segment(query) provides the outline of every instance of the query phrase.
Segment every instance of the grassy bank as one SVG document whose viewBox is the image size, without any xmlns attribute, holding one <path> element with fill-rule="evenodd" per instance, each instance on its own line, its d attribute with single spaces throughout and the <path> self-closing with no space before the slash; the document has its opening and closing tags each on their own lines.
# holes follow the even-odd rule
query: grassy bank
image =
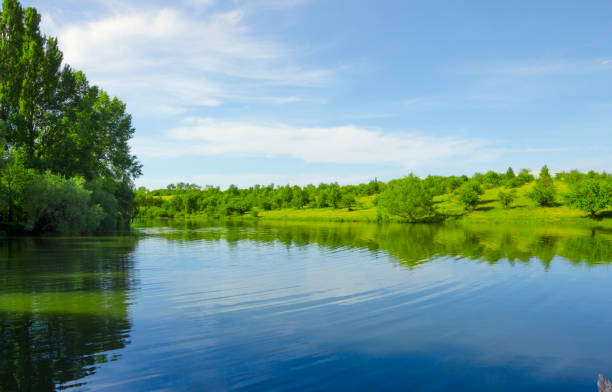
<svg viewBox="0 0 612 392">
<path fill-rule="evenodd" d="M 448 220 L 455 220 L 468 223 L 540 223 L 553 224 L 557 223 L 612 227 L 612 209 L 602 211 L 596 219 L 588 218 L 584 212 L 568 208 L 563 204 L 562 195 L 570 190 L 564 184 L 557 181 L 557 202 L 555 207 L 542 207 L 527 197 L 527 193 L 534 187 L 533 183 L 517 188 L 516 199 L 509 208 L 504 208 L 497 196 L 502 187 L 496 187 L 485 190 L 477 207 L 469 211 L 465 210 L 457 195 L 451 194 L 435 197 L 434 201 L 436 210 Z M 322 208 L 285 209 L 266 211 L 258 211 L 258 218 L 265 220 L 319 221 L 370 222 L 379 220 L 374 196 L 359 198 L 355 207 L 350 210 L 346 209 Z M 400 221 L 396 218 L 390 217 L 390 221 Z"/>
</svg>

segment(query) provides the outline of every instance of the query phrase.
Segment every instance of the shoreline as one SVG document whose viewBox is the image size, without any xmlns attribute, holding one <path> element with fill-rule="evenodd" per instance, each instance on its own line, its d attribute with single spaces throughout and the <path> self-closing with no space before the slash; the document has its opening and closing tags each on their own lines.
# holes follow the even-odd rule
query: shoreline
<svg viewBox="0 0 612 392">
<path fill-rule="evenodd" d="M 507 214 L 468 213 L 464 215 L 441 216 L 437 219 L 426 221 L 413 222 L 396 218 L 384 219 L 378 219 L 376 212 L 365 214 L 359 210 L 349 212 L 344 210 L 329 211 L 325 209 L 304 209 L 300 210 L 285 209 L 260 212 L 255 216 L 249 214 L 218 217 L 197 214 L 197 215 L 180 216 L 161 218 L 137 218 L 132 223 L 164 220 L 175 221 L 224 221 L 291 222 L 312 223 L 325 222 L 338 223 L 421 224 L 427 225 L 432 224 L 478 224 L 545 225 L 579 226 L 586 228 L 612 228 L 612 220 L 606 216 L 596 219 L 578 214 L 566 215 L 553 214 L 549 215 L 543 214 L 534 214 L 530 211 L 524 211 L 530 215 L 510 216 Z"/>
</svg>

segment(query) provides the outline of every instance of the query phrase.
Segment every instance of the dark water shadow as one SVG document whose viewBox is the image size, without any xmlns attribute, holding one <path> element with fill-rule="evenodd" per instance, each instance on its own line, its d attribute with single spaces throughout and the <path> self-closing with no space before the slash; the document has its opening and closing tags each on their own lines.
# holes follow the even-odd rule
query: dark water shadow
<svg viewBox="0 0 612 392">
<path fill-rule="evenodd" d="M 120 355 L 111 352 L 123 349 L 128 344 L 131 325 L 128 309 L 131 302 L 129 293 L 136 284 L 133 274 L 133 261 L 131 255 L 138 240 L 130 237 L 54 238 L 25 238 L 0 239 L 0 390 L 15 391 L 52 391 L 62 389 L 80 379 L 92 374 L 105 363 L 120 359 Z"/>
</svg>

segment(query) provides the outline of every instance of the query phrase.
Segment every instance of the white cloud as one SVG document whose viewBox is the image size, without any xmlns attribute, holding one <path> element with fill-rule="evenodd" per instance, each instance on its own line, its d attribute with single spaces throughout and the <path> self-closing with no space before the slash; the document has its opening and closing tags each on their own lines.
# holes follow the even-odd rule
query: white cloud
<svg viewBox="0 0 612 392">
<path fill-rule="evenodd" d="M 212 156 L 263 157 L 290 157 L 309 163 L 351 164 L 358 165 L 387 165 L 398 166 L 408 170 L 424 166 L 438 165 L 442 161 L 461 158 L 466 159 L 479 154 L 493 143 L 474 139 L 463 139 L 455 137 L 436 137 L 413 133 L 391 133 L 362 128 L 352 125 L 332 127 L 297 127 L 281 124 L 273 124 L 261 125 L 239 122 L 222 121 L 209 118 L 192 118 L 185 121 L 184 125 L 171 130 L 166 139 L 136 139 L 134 143 L 135 152 L 143 157 Z"/>
<path fill-rule="evenodd" d="M 243 9 L 237 9 L 227 12 L 200 12 L 192 15 L 178 9 L 164 8 L 160 9 L 130 9 L 84 23 L 70 24 L 58 31 L 51 17 L 47 16 L 45 25 L 58 35 L 66 63 L 84 70 L 93 81 L 142 109 L 157 113 L 156 107 L 174 108 L 173 112 L 205 106 L 216 106 L 230 100 L 244 101 L 268 99 L 281 103 L 297 102 L 303 98 L 295 96 L 296 90 L 285 98 L 276 92 L 270 97 L 265 97 L 266 89 L 289 87 L 302 89 L 320 86 L 330 81 L 334 70 L 302 67 L 294 59 L 294 52 L 279 42 L 258 37 L 245 22 Z"/>
</svg>

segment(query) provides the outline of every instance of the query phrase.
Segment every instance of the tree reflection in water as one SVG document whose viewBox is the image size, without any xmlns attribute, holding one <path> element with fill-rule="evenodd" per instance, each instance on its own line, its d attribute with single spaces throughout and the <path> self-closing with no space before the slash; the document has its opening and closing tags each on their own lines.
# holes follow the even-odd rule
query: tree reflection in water
<svg viewBox="0 0 612 392">
<path fill-rule="evenodd" d="M 134 285 L 131 254 L 138 239 L 127 237 L 105 237 L 101 238 L 25 238 L 0 240 L 0 386 L 0 390 L 49 391 L 69 386 L 73 382 L 93 373 L 104 362 L 115 360 L 119 357 L 111 352 L 125 347 L 128 342 L 131 325 L 128 315 L 130 292 Z M 70 386 L 79 386 L 78 381 Z"/>
</svg>

